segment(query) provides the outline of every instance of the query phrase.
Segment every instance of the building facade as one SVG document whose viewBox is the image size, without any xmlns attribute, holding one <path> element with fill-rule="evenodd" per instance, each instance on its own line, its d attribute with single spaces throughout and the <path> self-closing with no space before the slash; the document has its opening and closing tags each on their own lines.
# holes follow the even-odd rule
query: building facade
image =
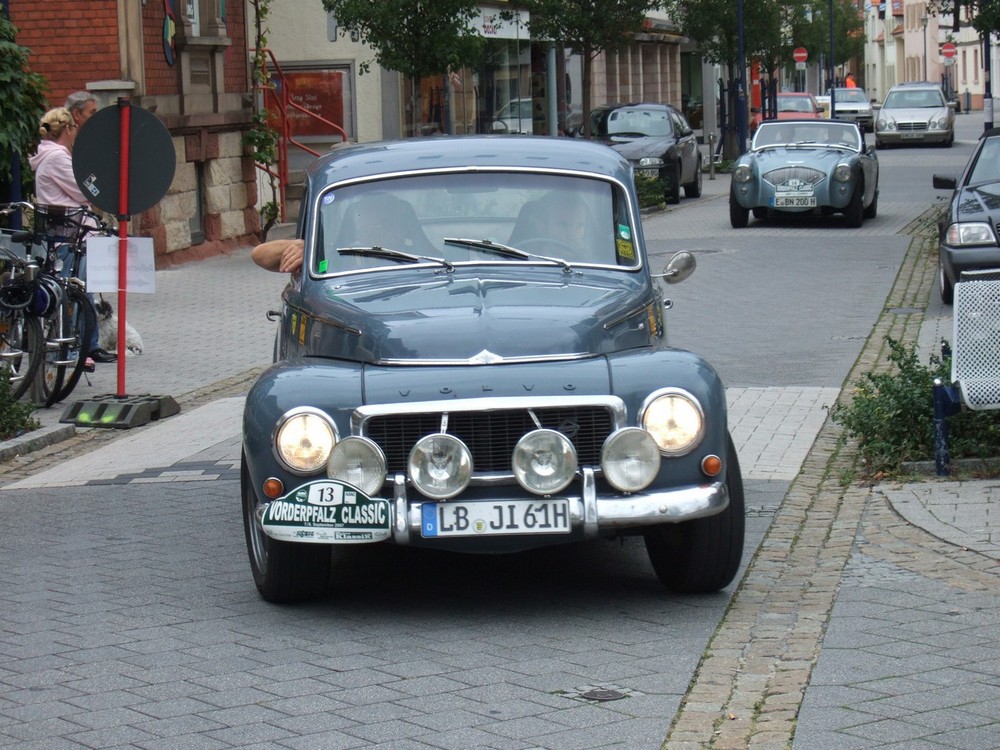
<svg viewBox="0 0 1000 750">
<path fill-rule="evenodd" d="M 241 141 L 252 119 L 252 101 L 249 89 L 246 15 L 244 3 L 220 0 L 90 0 L 83 4 L 72 0 L 9 0 L 9 16 L 18 31 L 17 42 L 31 50 L 30 66 L 49 80 L 49 106 L 61 106 L 68 94 L 78 90 L 90 90 L 102 106 L 114 104 L 124 96 L 134 105 L 152 111 L 170 131 L 176 162 L 173 183 L 159 205 L 131 219 L 130 234 L 153 237 L 157 267 L 216 254 L 253 242 L 259 229 L 255 168 Z"/>
</svg>

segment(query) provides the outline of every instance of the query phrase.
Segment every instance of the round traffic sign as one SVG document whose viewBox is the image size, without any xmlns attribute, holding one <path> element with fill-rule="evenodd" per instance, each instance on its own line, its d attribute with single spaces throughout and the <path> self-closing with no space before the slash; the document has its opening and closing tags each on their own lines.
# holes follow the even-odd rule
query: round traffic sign
<svg viewBox="0 0 1000 750">
<path fill-rule="evenodd" d="M 957 49 L 955 45 L 951 42 L 947 42 L 942 45 L 940 50 L 942 55 L 946 58 L 953 58 L 957 53 Z"/>
<path fill-rule="evenodd" d="M 796 47 L 793 52 L 793 58 L 795 62 L 806 62 L 808 58 L 808 50 L 804 47 Z"/>
<path fill-rule="evenodd" d="M 82 192 L 98 208 L 116 215 L 120 214 L 121 118 L 121 106 L 109 106 L 93 114 L 81 128 L 74 144 L 72 163 L 74 176 Z M 154 206 L 167 192 L 174 176 L 176 156 L 171 136 L 164 124 L 152 112 L 129 103 L 129 134 L 127 215 L 140 213 Z"/>
</svg>

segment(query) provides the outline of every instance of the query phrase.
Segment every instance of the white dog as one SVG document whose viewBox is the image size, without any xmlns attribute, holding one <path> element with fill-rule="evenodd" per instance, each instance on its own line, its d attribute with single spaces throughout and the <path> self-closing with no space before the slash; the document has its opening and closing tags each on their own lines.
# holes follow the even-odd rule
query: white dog
<svg viewBox="0 0 1000 750">
<path fill-rule="evenodd" d="M 117 338 L 119 325 L 118 318 L 110 303 L 101 298 L 96 304 L 98 323 L 99 346 L 109 352 L 115 352 L 117 348 Z M 126 321 L 125 327 L 126 347 L 126 355 L 141 354 L 143 350 L 143 345 L 141 337 L 137 330 Z"/>
</svg>

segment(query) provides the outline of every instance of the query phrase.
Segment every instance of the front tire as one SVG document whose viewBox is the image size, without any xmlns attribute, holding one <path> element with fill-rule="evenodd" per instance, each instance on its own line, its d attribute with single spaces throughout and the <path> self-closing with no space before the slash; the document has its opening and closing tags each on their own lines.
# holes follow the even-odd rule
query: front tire
<svg viewBox="0 0 1000 750">
<path fill-rule="evenodd" d="M 739 204 L 734 195 L 730 192 L 729 205 L 729 209 L 731 226 L 736 229 L 747 228 L 749 221 L 749 209 L 743 207 Z"/>
<path fill-rule="evenodd" d="M 248 553 L 255 584 L 262 598 L 271 603 L 286 603 L 316 598 L 326 593 L 329 584 L 331 571 L 331 550 L 329 546 L 321 544 L 283 542 L 269 538 L 257 523 L 255 512 L 259 500 L 252 483 L 244 453 L 241 464 L 241 488 L 244 528 Z"/>
<path fill-rule="evenodd" d="M 858 183 L 844 212 L 847 226 L 851 228 L 857 228 L 862 226 L 864 217 L 863 197 L 864 187 L 863 183 Z"/>
<path fill-rule="evenodd" d="M 947 276 L 943 265 L 939 260 L 939 285 L 940 297 L 943 304 L 948 305 L 952 305 L 954 301 L 954 286 Z"/>
<path fill-rule="evenodd" d="M 873 219 L 877 217 L 878 203 L 878 190 L 876 190 L 871 203 L 868 207 L 864 209 L 864 219 Z"/>
<path fill-rule="evenodd" d="M 701 159 L 699 154 L 697 161 L 694 178 L 692 182 L 684 185 L 686 198 L 697 198 L 702 195 L 703 183 L 703 175 L 701 167 Z"/>
<path fill-rule="evenodd" d="M 668 204 L 679 204 L 681 197 L 681 187 L 680 182 L 681 176 L 680 166 L 679 162 L 673 162 L 666 168 L 667 174 L 666 181 L 667 183 L 664 195 L 665 202 Z"/>
<path fill-rule="evenodd" d="M 673 525 L 662 525 L 649 530 L 645 536 L 646 549 L 657 577 L 666 588 L 677 593 L 707 593 L 719 590 L 730 584 L 735 577 L 742 559 L 745 533 L 745 506 L 742 479 L 738 458 L 731 437 L 727 436 L 726 483 L 729 496 L 729 506 L 723 512 L 713 516 Z"/>
</svg>

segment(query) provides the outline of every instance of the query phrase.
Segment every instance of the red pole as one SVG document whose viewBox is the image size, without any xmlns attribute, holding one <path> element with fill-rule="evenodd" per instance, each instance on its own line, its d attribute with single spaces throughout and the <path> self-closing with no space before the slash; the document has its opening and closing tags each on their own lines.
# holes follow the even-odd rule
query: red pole
<svg viewBox="0 0 1000 750">
<path fill-rule="evenodd" d="M 119 206 L 118 219 L 119 225 L 118 282 L 118 300 L 117 365 L 118 386 L 117 395 L 120 399 L 125 396 L 125 336 L 127 275 L 127 222 L 129 218 L 129 188 L 128 181 L 130 153 L 130 100 L 126 97 L 118 99 L 120 118 Z"/>
</svg>

